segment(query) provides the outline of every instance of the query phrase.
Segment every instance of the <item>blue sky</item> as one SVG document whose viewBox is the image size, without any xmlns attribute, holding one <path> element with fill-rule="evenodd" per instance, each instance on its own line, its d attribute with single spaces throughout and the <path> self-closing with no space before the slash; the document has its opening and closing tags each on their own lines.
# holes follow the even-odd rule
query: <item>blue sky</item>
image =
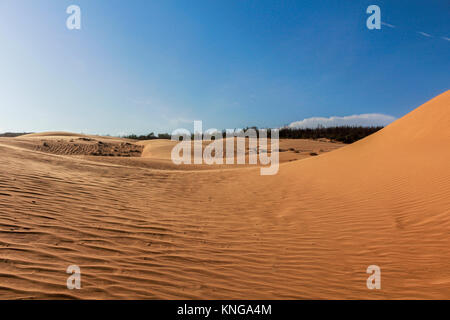
<svg viewBox="0 0 450 320">
<path fill-rule="evenodd" d="M 0 131 L 44 131 L 55 130 L 114 135 L 129 133 L 168 132 L 181 127 L 191 129 L 193 120 L 203 120 L 203 128 L 277 127 L 312 117 L 348 116 L 356 114 L 377 113 L 399 117 L 450 87 L 450 2 L 446 0 L 412 1 L 249 1 L 243 0 L 201 1 L 49 0 L 0 0 Z M 367 30 L 366 25 L 366 8 L 373 3 L 381 7 L 382 30 Z M 67 30 L 66 25 L 66 9 L 71 3 L 81 7 L 81 30 Z"/>
</svg>

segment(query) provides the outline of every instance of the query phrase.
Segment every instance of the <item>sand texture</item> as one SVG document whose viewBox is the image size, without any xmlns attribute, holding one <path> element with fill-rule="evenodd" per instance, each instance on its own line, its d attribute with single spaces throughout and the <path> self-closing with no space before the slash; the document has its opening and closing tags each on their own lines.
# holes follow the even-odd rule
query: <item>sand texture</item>
<svg viewBox="0 0 450 320">
<path fill-rule="evenodd" d="M 450 298 L 450 91 L 446 91 L 380 131 L 351 145 L 305 140 L 280 141 L 280 170 L 276 176 L 261 176 L 257 166 L 177 166 L 170 162 L 170 151 L 175 142 L 165 140 L 137 142 L 124 139 L 70 134 L 58 132 L 0 139 L 0 299 L 30 298 L 129 299 L 355 299 Z M 66 267 L 74 264 L 81 267 L 82 290 L 66 289 Z M 366 285 L 368 265 L 378 265 L 381 269 L 381 290 L 368 290 Z"/>
</svg>

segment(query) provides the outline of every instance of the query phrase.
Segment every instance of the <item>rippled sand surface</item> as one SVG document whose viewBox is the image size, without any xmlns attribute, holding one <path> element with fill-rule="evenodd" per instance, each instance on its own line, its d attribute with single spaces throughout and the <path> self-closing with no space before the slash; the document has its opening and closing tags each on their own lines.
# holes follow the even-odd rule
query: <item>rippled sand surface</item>
<svg viewBox="0 0 450 320">
<path fill-rule="evenodd" d="M 450 298 L 450 91 L 447 91 L 384 129 L 356 143 L 343 147 L 326 142 L 322 145 L 292 146 L 304 152 L 285 151 L 277 176 L 261 176 L 258 167 L 177 169 L 168 162 L 169 141 L 136 144 L 120 139 L 104 138 L 116 157 L 90 154 L 98 151 L 98 141 L 75 140 L 86 137 L 59 133 L 0 139 L 0 298 L 159 299 L 303 299 Z M 82 290 L 68 290 L 66 268 L 74 264 L 81 267 Z M 368 290 L 366 285 L 368 265 L 378 265 L 381 269 L 381 290 Z M 315 149 L 322 150 L 317 157 L 305 157 Z"/>
</svg>

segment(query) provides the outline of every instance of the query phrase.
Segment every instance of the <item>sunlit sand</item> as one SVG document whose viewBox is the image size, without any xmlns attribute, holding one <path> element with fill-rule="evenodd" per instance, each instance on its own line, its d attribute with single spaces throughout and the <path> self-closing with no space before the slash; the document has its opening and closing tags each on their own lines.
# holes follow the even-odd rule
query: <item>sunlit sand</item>
<svg viewBox="0 0 450 320">
<path fill-rule="evenodd" d="M 280 170 L 275 176 L 261 176 L 258 166 L 242 166 L 174 165 L 170 160 L 170 151 L 176 142 L 163 140 L 137 142 L 118 138 L 79 135 L 57 132 L 0 139 L 0 298 L 34 298 L 129 299 L 133 298 L 212 299 L 303 299 L 450 298 L 450 164 L 450 91 L 447 91 L 380 131 L 351 145 L 313 140 L 281 140 Z M 65 269 L 73 263 L 81 267 L 82 290 L 67 290 Z M 368 290 L 366 285 L 368 265 L 379 265 L 382 271 L 382 290 Z"/>
</svg>

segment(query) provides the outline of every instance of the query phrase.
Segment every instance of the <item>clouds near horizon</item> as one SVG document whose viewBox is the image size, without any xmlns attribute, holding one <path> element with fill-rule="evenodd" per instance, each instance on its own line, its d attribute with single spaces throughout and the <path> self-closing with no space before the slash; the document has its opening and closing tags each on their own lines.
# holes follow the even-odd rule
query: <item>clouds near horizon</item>
<svg viewBox="0 0 450 320">
<path fill-rule="evenodd" d="M 391 123 L 397 119 L 390 115 L 371 113 L 373 114 L 365 114 L 344 116 L 321 117 L 313 117 L 304 119 L 300 121 L 293 122 L 287 126 L 290 128 L 316 128 L 320 126 L 325 127 L 348 126 L 362 126 L 366 127 L 377 126 L 385 126 Z"/>
</svg>

